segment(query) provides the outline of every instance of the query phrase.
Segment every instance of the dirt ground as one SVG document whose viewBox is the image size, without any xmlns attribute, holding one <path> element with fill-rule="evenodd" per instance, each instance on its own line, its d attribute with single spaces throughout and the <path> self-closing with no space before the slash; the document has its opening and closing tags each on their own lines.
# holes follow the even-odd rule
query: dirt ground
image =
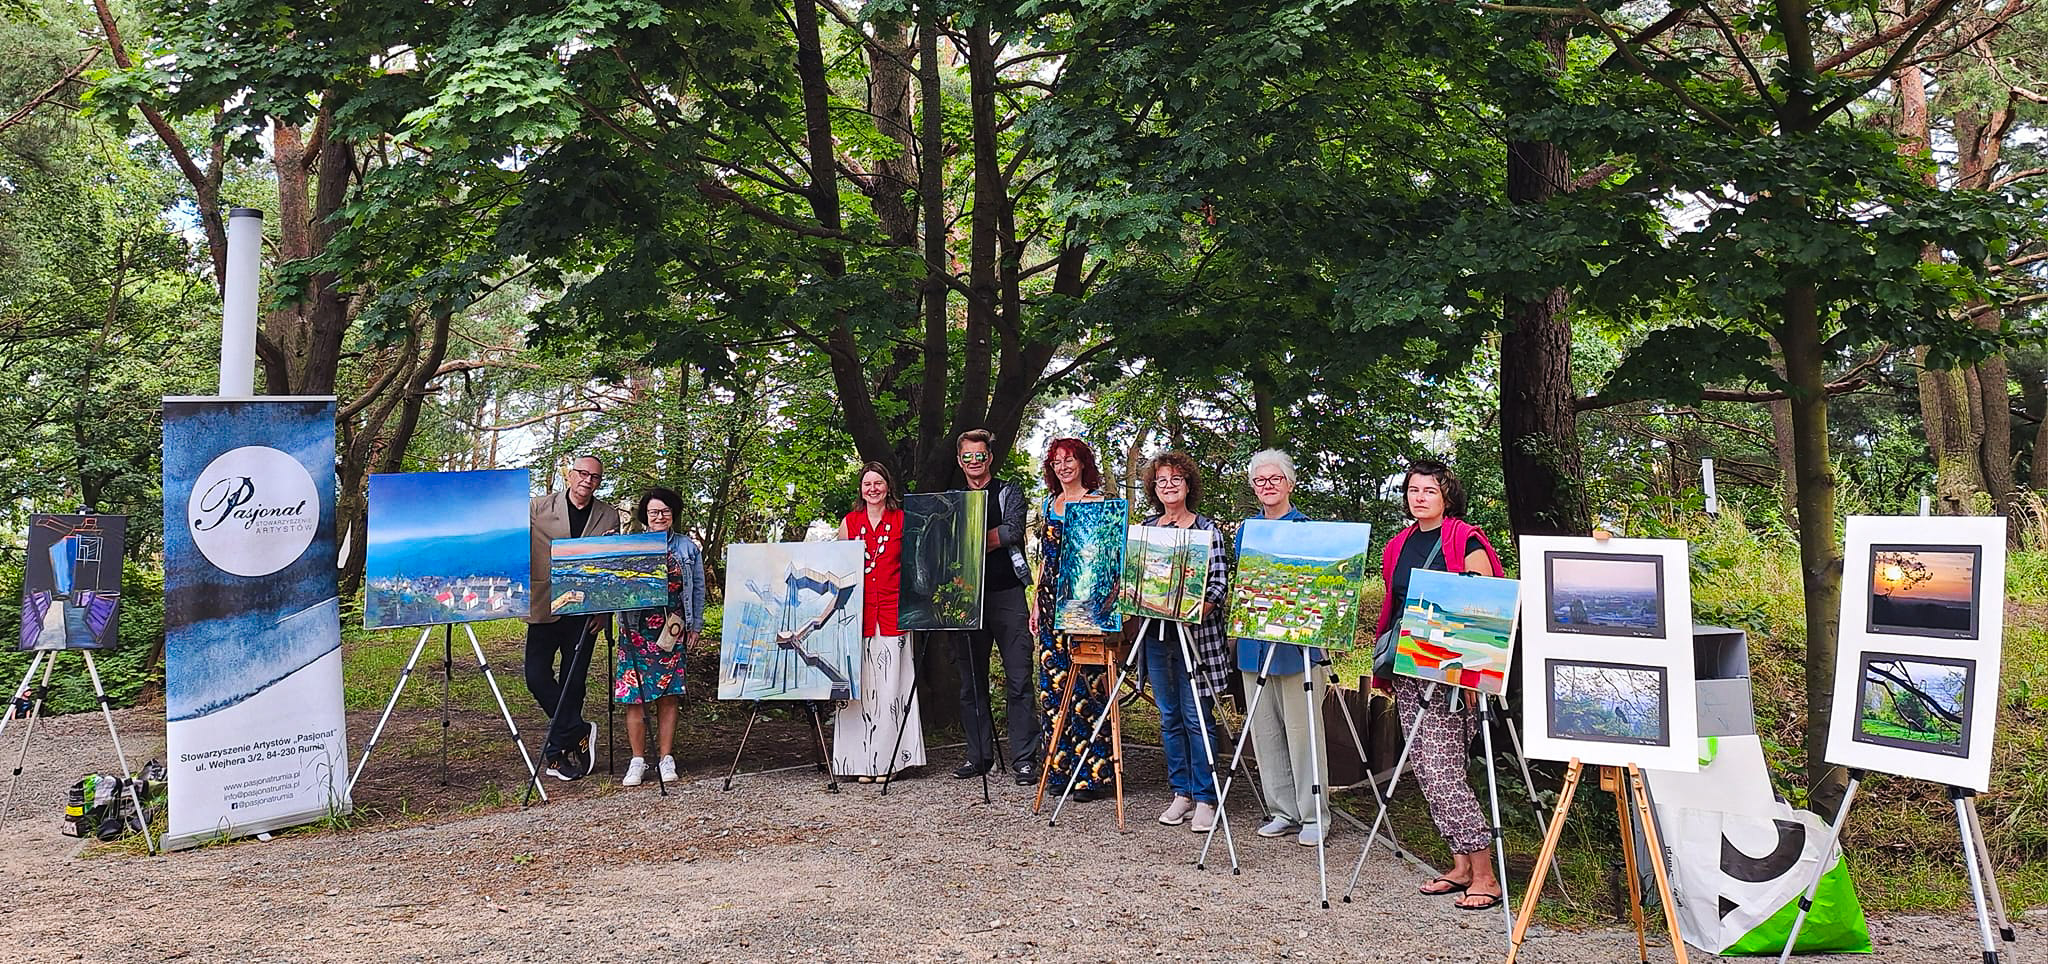
<svg viewBox="0 0 2048 964">
<path fill-rule="evenodd" d="M 1111 801 L 1072 805 L 1055 828 L 1031 814 L 1031 789 L 992 779 L 992 804 L 981 804 L 981 782 L 949 778 L 958 751 L 935 747 L 930 776 L 898 782 L 885 799 L 871 785 L 847 784 L 835 795 L 809 766 L 743 773 L 731 793 L 719 790 L 732 741 L 706 739 L 686 758 L 684 780 L 663 798 L 653 784 L 628 790 L 598 776 L 573 784 L 549 783 L 554 801 L 522 810 L 515 801 L 460 810 L 393 811 L 401 788 L 438 784 L 438 713 L 404 721 L 386 740 L 432 740 L 432 756 L 393 757 L 408 778 L 366 782 L 361 798 L 377 812 L 351 830 L 291 833 L 151 858 L 59 835 L 63 789 L 80 771 L 112 756 L 97 714 L 47 720 L 31 743 L 19 794 L 0 834 L 9 883 L 0 899 L 0 960 L 219 961 L 629 960 L 654 955 L 680 960 L 1330 960 L 1497 961 L 1506 951 L 1500 914 L 1462 912 L 1411 892 L 1421 873 L 1380 851 L 1366 866 L 1353 903 L 1339 900 L 1363 834 L 1341 827 L 1328 851 L 1332 907 L 1318 908 L 1315 851 L 1251 836 L 1249 816 L 1237 819 L 1243 874 L 1233 876 L 1220 843 L 1206 870 L 1193 867 L 1201 838 L 1152 821 L 1164 798 L 1156 751 L 1131 750 L 1128 832 L 1117 832 Z M 1874 920 L 1881 962 L 1977 960 L 1972 923 L 1960 917 Z M 1633 959 L 1634 938 L 1623 929 L 1565 932 L 1537 928 L 1523 951 L 1531 963 Z M 803 758 L 808 725 L 778 723 L 749 767 Z M 131 753 L 161 753 L 161 716 L 139 708 L 118 714 Z M 2023 917 L 2017 960 L 2047 959 L 2048 919 Z M 463 737 L 518 765 L 510 743 L 482 728 Z M 1652 958 L 1671 959 L 1659 938 Z"/>
</svg>

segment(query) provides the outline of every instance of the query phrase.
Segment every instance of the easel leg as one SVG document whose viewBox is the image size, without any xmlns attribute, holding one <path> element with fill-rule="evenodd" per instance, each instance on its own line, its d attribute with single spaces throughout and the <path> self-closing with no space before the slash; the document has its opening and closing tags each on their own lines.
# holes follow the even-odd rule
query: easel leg
<svg viewBox="0 0 2048 964">
<path fill-rule="evenodd" d="M 1822 878 L 1833 865 L 1841 830 L 1853 804 L 1865 771 L 1851 768 L 1844 796 L 1830 827 L 1811 880 L 1803 891 L 1795 918 L 1779 958 L 1780 964 L 1788 962 L 1810 910 Z"/>
<path fill-rule="evenodd" d="M 157 849 L 148 825 L 148 816 L 135 785 L 134 774 L 127 761 L 112 714 L 110 701 L 105 692 L 91 650 L 81 650 L 104 719 L 107 725 L 129 794 L 144 835 L 148 853 L 155 854 Z"/>
<path fill-rule="evenodd" d="M 617 746 L 615 723 L 616 700 L 609 685 L 603 687 L 606 694 L 606 715 L 607 775 L 616 774 L 616 752 Z M 601 678 L 609 680 L 614 668 L 617 664 L 616 655 L 616 637 L 613 631 L 613 621 L 616 615 L 608 617 L 603 629 L 607 644 L 607 660 L 604 673 Z"/>
<path fill-rule="evenodd" d="M 1983 881 L 2000 935 L 2005 942 L 2016 942 L 2016 932 L 2010 921 L 1989 852 L 1987 839 L 1982 828 L 1981 820 L 1973 794 L 1967 799 L 1967 809 L 1970 833 L 1976 848 Z"/>
<path fill-rule="evenodd" d="M 923 677 L 923 652 L 919 648 L 925 634 L 918 632 L 911 640 L 912 657 L 911 661 L 912 677 L 902 717 L 897 720 L 897 733 L 887 763 L 887 777 L 882 780 L 880 795 L 887 796 L 896 768 L 896 763 L 907 724 L 915 710 L 920 684 Z M 995 729 L 991 719 L 991 732 Z"/>
<path fill-rule="evenodd" d="M 820 754 L 818 768 L 826 772 L 830 775 L 827 791 L 833 793 L 839 793 L 839 784 L 831 763 L 831 756 L 825 736 L 822 711 L 818 702 L 807 701 Z"/>
<path fill-rule="evenodd" d="M 1646 782 L 1640 767 L 1632 764 L 1628 767 L 1630 788 L 1641 823 L 1653 874 L 1657 887 L 1667 931 L 1672 944 L 1677 964 L 1688 964 L 1688 954 L 1681 933 L 1668 873 Z M 1633 851 L 1633 839 L 1625 843 Z M 1638 916 L 1642 913 L 1638 904 Z"/>
<path fill-rule="evenodd" d="M 1247 698 L 1244 729 L 1238 734 L 1228 774 L 1224 783 L 1218 790 L 1219 814 L 1223 809 L 1230 791 L 1234 785 L 1247 742 L 1251 736 L 1254 714 L 1270 677 L 1270 667 L 1278 644 L 1268 644 L 1252 691 Z M 1215 837 L 1214 826 L 1205 836 L 1204 845 L 1197 859 L 1197 867 L 1204 866 Z M 1233 861 L 1233 874 L 1238 873 L 1241 868 Z"/>
<path fill-rule="evenodd" d="M 1509 869 L 1505 851 L 1504 828 L 1498 790 L 1498 780 L 1494 757 L 1494 746 L 1491 734 L 1493 719 L 1492 704 L 1484 694 L 1478 694 L 1479 722 L 1484 752 L 1492 820 L 1490 830 L 1498 866 L 1497 880 L 1501 889 L 1499 902 L 1504 918 L 1505 933 L 1512 938 L 1513 919 L 1509 909 Z"/>
<path fill-rule="evenodd" d="M 1583 766 L 1577 758 L 1573 758 L 1568 765 L 1556 810 L 1551 820 L 1538 856 L 1530 884 L 1526 890 L 1511 935 L 1506 964 L 1513 964 L 1533 919 L 1546 874 L 1553 861 L 1560 842 L 1564 823 L 1582 776 Z"/>
<path fill-rule="evenodd" d="M 1438 684 L 1432 681 L 1425 687 L 1414 719 L 1406 730 L 1403 746 L 1391 775 L 1384 789 L 1374 785 L 1374 793 L 1377 805 L 1376 817 L 1367 835 L 1364 847 L 1356 863 L 1342 900 L 1349 903 L 1367 858 L 1378 835 L 1380 826 L 1389 820 L 1391 800 L 1421 726 L 1427 717 L 1430 703 Z"/>
<path fill-rule="evenodd" d="M 1119 703 L 1117 697 L 1125 680 L 1133 667 L 1140 648 L 1132 645 L 1129 654 L 1120 666 L 1109 689 L 1108 705 L 1092 726 L 1072 769 L 1065 789 L 1061 795 L 1049 820 L 1048 826 L 1056 825 L 1058 816 L 1077 785 L 1081 774 L 1088 761 L 1094 740 L 1099 737 L 1105 724 L 1115 720 L 1120 725 Z M 1070 665 L 1070 673 L 1078 673 L 1078 668 Z M 1120 746 L 1112 747 L 1112 753 L 1120 753 Z M 1122 829 L 1121 812 L 1119 812 L 1119 829 Z M 1069 676 L 1070 687 L 1073 678 Z"/>
<path fill-rule="evenodd" d="M 1969 808 L 1972 790 L 1950 785 L 1948 792 L 1953 804 L 1957 821 L 1983 948 L 1984 964 L 1998 964 L 2000 946 L 1993 932 L 1984 884 L 1984 874 L 1989 872 L 1989 866 L 1980 867 L 1977 848 L 1974 844 Z"/>
<path fill-rule="evenodd" d="M 24 769 L 26 754 L 40 715 L 40 709 L 48 692 L 51 669 L 54 665 L 56 651 L 38 651 L 33 658 L 15 695 L 8 705 L 5 718 L 0 718 L 0 733 L 4 733 L 4 723 L 16 717 L 18 707 L 26 700 L 30 705 L 26 717 L 26 727 L 18 756 L 12 773 L 5 805 L 0 807 L 0 820 L 4 820 L 11 811 L 11 804 Z M 42 671 L 41 683 L 31 691 L 29 685 L 40 664 Z M 28 699 L 30 691 L 34 693 L 33 700 Z"/>
<path fill-rule="evenodd" d="M 1176 623 L 1184 666 L 1189 667 L 1188 684 L 1195 711 L 1197 727 L 1200 731 L 1204 762 L 1210 773 L 1213 793 L 1221 789 L 1223 777 L 1218 767 L 1214 744 L 1198 681 L 1206 669 L 1196 655 L 1188 625 L 1184 623 Z M 1219 793 L 1214 823 L 1221 826 L 1234 875 L 1242 872 L 1221 794 Z M 1197 869 L 1205 869 L 1198 862 Z"/>
<path fill-rule="evenodd" d="M 441 786 L 449 786 L 448 771 L 448 753 L 449 731 L 451 723 L 450 706 L 452 683 L 452 634 L 453 624 L 444 624 L 443 697 L 441 727 Z"/>
<path fill-rule="evenodd" d="M 1126 830 L 1123 773 L 1124 756 L 1121 735 L 1121 696 L 1120 687 L 1123 678 L 1120 674 L 1107 695 L 1111 734 L 1111 747 L 1116 819 L 1119 831 Z M 1132 649 L 1132 662 L 1136 659 L 1137 649 L 1134 645 Z"/>
<path fill-rule="evenodd" d="M 1642 906 L 1640 871 L 1636 862 L 1635 841 L 1630 791 L 1624 774 L 1620 767 L 1602 766 L 1600 776 L 1601 789 L 1611 792 L 1615 803 L 1622 851 L 1624 874 L 1626 880 L 1630 905 L 1630 919 L 1638 940 L 1639 960 L 1647 962 L 1646 922 Z"/>
<path fill-rule="evenodd" d="M 732 788 L 732 781 L 738 767 L 753 726 L 760 712 L 761 703 L 758 699 L 751 703 L 748 720 L 743 731 L 742 737 L 723 785 L 723 790 L 729 792 Z"/>
<path fill-rule="evenodd" d="M 1036 814 L 1041 812 L 1052 768 L 1052 762 L 1057 753 L 1064 734 L 1066 721 L 1072 708 L 1074 691 L 1079 671 L 1070 664 L 1066 677 L 1062 683 L 1061 698 L 1046 745 L 1046 752 L 1040 768 L 1037 793 L 1032 812 Z"/>
<path fill-rule="evenodd" d="M 349 789 L 351 796 L 378 741 L 404 690 L 430 636 L 432 626 L 423 629 L 415 646 L 399 675 L 398 680 L 377 725 L 373 729 L 349 783 Z"/>
<path fill-rule="evenodd" d="M 1318 835 L 1316 844 L 1319 880 L 1319 898 L 1321 908 L 1328 909 L 1327 841 L 1330 831 L 1330 816 L 1326 811 L 1324 785 L 1327 775 L 1321 772 L 1317 724 L 1321 706 L 1315 695 L 1314 684 L 1318 664 L 1308 659 L 1308 654 L 1304 651 L 1305 673 L 1303 693 L 1307 708 L 1307 725 L 1311 780 L 1311 793 L 1315 806 Z"/>
<path fill-rule="evenodd" d="M 1511 714 L 1507 713 L 1504 697 L 1494 696 L 1489 699 L 1498 702 L 1501 711 L 1497 717 L 1506 727 L 1528 800 L 1539 827 L 1540 832 L 1547 836 L 1549 830 L 1548 819 L 1536 791 L 1526 755 L 1523 751 L 1517 727 Z M 1555 882 L 1560 893 L 1566 893 L 1564 876 L 1553 855 L 1550 862 L 1550 869 L 1556 878 Z"/>
<path fill-rule="evenodd" d="M 512 738 L 519 750 L 530 777 L 529 791 L 538 791 L 541 801 L 547 802 L 545 790 L 534 762 L 518 731 L 516 723 L 486 658 L 482 647 L 471 626 L 465 623 L 464 628 L 478 665 L 491 690 Z"/>
</svg>

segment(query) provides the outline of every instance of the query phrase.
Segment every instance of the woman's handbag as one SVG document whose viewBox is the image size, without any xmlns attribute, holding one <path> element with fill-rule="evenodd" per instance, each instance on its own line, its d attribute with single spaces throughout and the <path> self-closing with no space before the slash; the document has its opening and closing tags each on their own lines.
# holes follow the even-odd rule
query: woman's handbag
<svg viewBox="0 0 2048 964">
<path fill-rule="evenodd" d="M 674 652 L 682 643 L 688 630 L 680 613 L 670 612 L 665 618 L 659 635 L 656 641 L 657 647 L 664 652 Z"/>
</svg>

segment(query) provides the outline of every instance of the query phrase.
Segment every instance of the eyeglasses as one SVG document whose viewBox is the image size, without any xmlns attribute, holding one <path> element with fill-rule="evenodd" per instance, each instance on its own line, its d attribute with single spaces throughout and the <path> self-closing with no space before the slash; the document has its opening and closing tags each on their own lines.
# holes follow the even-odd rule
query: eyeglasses
<svg viewBox="0 0 2048 964">
<path fill-rule="evenodd" d="M 1263 488 L 1270 488 L 1277 487 L 1288 480 L 1283 476 L 1259 476 L 1251 479 L 1252 486 Z"/>
<path fill-rule="evenodd" d="M 602 470 L 594 472 L 580 469 L 581 468 L 572 468 L 571 471 L 573 475 L 593 481 L 601 481 L 603 478 Z"/>
<path fill-rule="evenodd" d="M 655 508 L 651 507 L 646 510 L 647 517 L 651 519 L 656 518 L 673 518 L 673 511 L 665 508 Z"/>
<path fill-rule="evenodd" d="M 958 455 L 958 460 L 963 463 L 968 464 L 977 464 L 989 461 L 991 457 L 989 453 L 983 452 L 974 452 L 972 453 L 965 453 Z"/>
<path fill-rule="evenodd" d="M 1172 487 L 1179 487 L 1185 485 L 1185 480 L 1179 477 L 1168 475 L 1162 475 L 1155 478 L 1154 486 L 1159 488 Z"/>
</svg>

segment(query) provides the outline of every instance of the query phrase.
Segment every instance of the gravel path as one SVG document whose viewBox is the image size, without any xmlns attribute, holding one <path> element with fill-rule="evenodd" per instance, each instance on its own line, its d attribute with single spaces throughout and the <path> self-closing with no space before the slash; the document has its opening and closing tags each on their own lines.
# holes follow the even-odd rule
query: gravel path
<svg viewBox="0 0 2048 964">
<path fill-rule="evenodd" d="M 293 834 L 151 858 L 105 853 L 55 831 L 63 790 L 79 771 L 112 756 L 97 714 L 50 720 L 35 734 L 20 795 L 1 832 L 10 885 L 0 897 L 0 960 L 215 961 L 633 960 L 655 954 L 674 960 L 1310 960 L 1496 961 L 1505 953 L 1499 918 L 1412 895 L 1417 873 L 1389 856 L 1368 863 L 1356 902 L 1317 909 L 1315 854 L 1288 841 L 1258 840 L 1241 821 L 1244 874 L 1232 877 L 1220 848 L 1206 871 L 1191 866 L 1200 837 L 1151 821 L 1162 800 L 1156 754 L 1134 749 L 1129 833 L 1117 833 L 1109 801 L 1072 806 L 1056 828 L 1029 814 L 1031 790 L 991 780 L 994 805 L 980 804 L 980 783 L 937 776 L 900 782 L 887 798 L 857 783 L 831 795 L 810 769 L 742 775 L 733 792 L 720 792 L 718 774 L 695 770 L 664 799 L 652 785 L 627 791 L 592 780 L 562 787 L 553 804 L 408 824 L 395 816 L 353 832 Z M 1961 917 L 1876 920 L 1877 955 L 1837 960 L 1919 962 L 1977 960 L 1973 922 Z M 1634 940 L 1626 931 L 1538 932 L 1523 950 L 1530 963 L 1633 960 Z M 119 714 L 131 754 L 161 752 L 161 717 L 137 709 Z M 1337 834 L 1329 851 L 1333 895 L 1340 893 L 1363 836 L 1354 830 Z M 2048 918 L 2025 916 L 2016 960 L 2048 960 Z M 1652 959 L 1672 959 L 1659 941 Z"/>
</svg>

